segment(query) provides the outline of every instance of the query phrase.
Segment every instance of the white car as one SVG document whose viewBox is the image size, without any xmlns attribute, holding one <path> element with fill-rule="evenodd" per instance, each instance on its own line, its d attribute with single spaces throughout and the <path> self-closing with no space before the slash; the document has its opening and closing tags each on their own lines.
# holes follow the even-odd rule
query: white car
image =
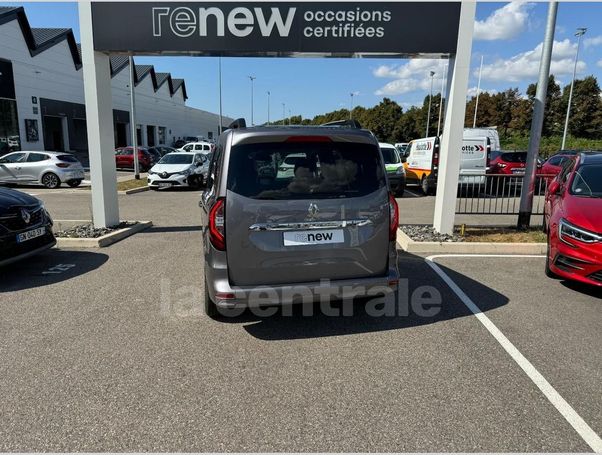
<svg viewBox="0 0 602 455">
<path fill-rule="evenodd" d="M 187 152 L 201 152 L 206 154 L 211 153 L 213 148 L 213 144 L 206 142 L 192 142 L 188 143 L 179 149 L 180 151 Z"/>
<path fill-rule="evenodd" d="M 152 189 L 179 187 L 194 187 L 198 188 L 203 185 L 207 174 L 209 163 L 206 154 L 202 153 L 178 152 L 172 152 L 162 157 L 160 161 L 151 168 L 148 173 L 148 186 Z"/>
</svg>

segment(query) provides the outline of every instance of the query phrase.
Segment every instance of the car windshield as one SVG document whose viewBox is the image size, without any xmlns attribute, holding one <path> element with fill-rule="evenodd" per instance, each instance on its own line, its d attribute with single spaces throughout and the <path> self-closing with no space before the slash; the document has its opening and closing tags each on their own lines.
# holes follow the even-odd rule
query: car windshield
<svg viewBox="0 0 602 455">
<path fill-rule="evenodd" d="M 176 154 L 172 153 L 166 155 L 160 160 L 158 164 L 191 164 L 194 156 L 193 154 Z"/>
<path fill-rule="evenodd" d="M 333 142 L 293 142 L 289 143 L 262 143 L 246 144 L 233 147 L 230 160 L 227 187 L 231 191 L 243 196 L 256 199 L 316 199 L 345 198 L 365 196 L 385 186 L 384 173 L 377 152 L 377 148 L 368 144 Z M 294 167 L 283 165 L 290 162 L 289 157 L 294 157 Z"/>
<path fill-rule="evenodd" d="M 380 148 L 385 164 L 396 164 L 400 163 L 400 159 L 398 154 L 394 147 L 382 147 Z"/>
<path fill-rule="evenodd" d="M 583 197 L 595 197 L 597 198 L 602 197 L 602 164 L 586 164 L 579 167 L 575 174 L 571 188 L 571 194 Z"/>
</svg>

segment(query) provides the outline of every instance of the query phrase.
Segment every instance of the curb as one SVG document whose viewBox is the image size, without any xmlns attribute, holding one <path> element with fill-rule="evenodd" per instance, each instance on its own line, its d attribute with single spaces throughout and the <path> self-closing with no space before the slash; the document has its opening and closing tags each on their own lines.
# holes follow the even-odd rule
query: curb
<svg viewBox="0 0 602 455">
<path fill-rule="evenodd" d="M 545 255 L 547 247 L 546 243 L 507 243 L 485 242 L 417 242 L 413 240 L 399 228 L 397 234 L 397 243 L 398 247 L 409 253 L 429 253 L 452 254 L 512 254 L 535 255 Z"/>
<path fill-rule="evenodd" d="M 65 238 L 57 237 L 56 248 L 101 248 L 106 247 L 115 243 L 152 226 L 152 221 L 141 221 L 134 225 L 118 230 L 97 238 Z"/>
<path fill-rule="evenodd" d="M 118 191 L 118 194 L 123 195 L 128 195 L 143 192 L 151 190 L 149 186 L 144 186 L 146 187 L 135 188 L 123 191 Z"/>
</svg>

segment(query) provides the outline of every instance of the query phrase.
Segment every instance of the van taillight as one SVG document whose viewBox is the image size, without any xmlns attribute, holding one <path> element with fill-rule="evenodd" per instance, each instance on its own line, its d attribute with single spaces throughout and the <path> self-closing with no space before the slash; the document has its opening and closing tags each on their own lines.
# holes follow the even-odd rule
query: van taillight
<svg viewBox="0 0 602 455">
<path fill-rule="evenodd" d="M 396 240 L 396 235 L 399 223 L 399 210 L 398 205 L 393 195 L 390 192 L 389 197 L 390 221 L 390 232 L 389 239 L 392 241 Z"/>
<path fill-rule="evenodd" d="M 226 246 L 225 243 L 225 198 L 220 198 L 215 203 L 210 210 L 209 215 L 209 235 L 212 245 L 218 250 L 224 251 Z"/>
<path fill-rule="evenodd" d="M 433 169 L 437 169 L 439 164 L 439 153 L 438 151 L 434 151 L 433 155 L 432 162 Z"/>
</svg>

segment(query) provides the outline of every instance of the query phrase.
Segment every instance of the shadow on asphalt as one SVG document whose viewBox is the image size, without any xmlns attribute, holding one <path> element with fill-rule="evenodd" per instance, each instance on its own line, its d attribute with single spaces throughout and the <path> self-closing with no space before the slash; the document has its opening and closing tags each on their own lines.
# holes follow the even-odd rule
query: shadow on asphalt
<svg viewBox="0 0 602 455">
<path fill-rule="evenodd" d="M 109 257 L 105 254 L 86 251 L 78 251 L 74 250 L 68 251 L 53 248 L 38 255 L 4 267 L 0 267 L 0 293 L 17 291 L 41 287 L 69 280 L 93 271 L 97 269 L 107 261 Z"/>
<path fill-rule="evenodd" d="M 145 234 L 150 233 L 163 233 L 184 232 L 192 232 L 201 231 L 201 226 L 152 226 L 144 231 Z"/>
<path fill-rule="evenodd" d="M 597 287 L 583 283 L 575 281 L 568 280 L 564 280 L 560 282 L 563 286 L 573 291 L 590 296 L 597 299 L 602 300 L 602 287 Z"/>
<path fill-rule="evenodd" d="M 352 316 L 328 316 L 320 312 L 320 304 L 313 305 L 313 316 L 304 316 L 303 305 L 293 305 L 290 309 L 291 316 L 284 316 L 280 308 L 274 316 L 260 317 L 249 311 L 238 317 L 232 318 L 223 317 L 219 320 L 223 323 L 241 323 L 248 334 L 258 339 L 270 341 L 314 338 L 346 335 L 402 329 L 432 324 L 473 315 L 470 311 L 426 263 L 424 258 L 405 253 L 400 256 L 400 266 L 401 276 L 407 279 L 407 292 L 401 291 L 394 316 L 375 317 L 367 313 L 366 308 L 367 303 L 365 299 L 357 299 L 347 310 L 352 309 Z M 483 312 L 508 304 L 508 298 L 494 290 L 472 279 L 439 265 L 465 292 L 470 291 L 470 295 L 478 296 L 477 304 Z M 442 302 L 437 313 L 431 316 L 417 314 L 412 305 L 412 293 L 422 293 L 423 286 L 430 286 L 440 293 Z M 341 303 L 332 307 L 343 309 Z"/>
</svg>

